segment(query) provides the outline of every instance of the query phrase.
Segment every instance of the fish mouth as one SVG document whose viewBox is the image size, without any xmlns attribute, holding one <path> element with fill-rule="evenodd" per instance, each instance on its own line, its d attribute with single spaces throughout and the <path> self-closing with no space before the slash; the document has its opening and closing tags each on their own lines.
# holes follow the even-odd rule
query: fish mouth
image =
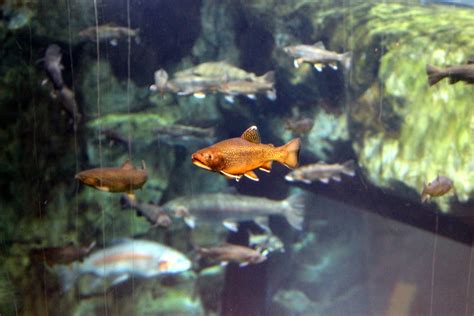
<svg viewBox="0 0 474 316">
<path fill-rule="evenodd" d="M 213 170 L 201 161 L 194 155 L 192 157 L 192 163 L 197 166 L 204 169 L 209 170 Z"/>
</svg>

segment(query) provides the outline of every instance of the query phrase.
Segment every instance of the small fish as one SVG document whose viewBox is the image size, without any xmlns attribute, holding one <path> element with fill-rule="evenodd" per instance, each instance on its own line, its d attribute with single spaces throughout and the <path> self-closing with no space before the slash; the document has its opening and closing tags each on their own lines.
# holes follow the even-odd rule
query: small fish
<svg viewBox="0 0 474 316">
<path fill-rule="evenodd" d="M 127 195 L 123 195 L 121 199 L 123 209 L 124 207 L 130 207 L 136 210 L 137 214 L 142 216 L 146 218 L 153 226 L 168 227 L 172 224 L 171 218 L 161 208 L 156 205 L 152 204 L 139 203 L 132 199 Z"/>
<path fill-rule="evenodd" d="M 294 66 L 297 68 L 304 62 L 312 64 L 318 71 L 322 71 L 323 67 L 327 65 L 336 70 L 338 69 L 337 63 L 340 62 L 345 69 L 349 70 L 351 66 L 352 53 L 348 52 L 340 54 L 326 49 L 323 43 L 320 41 L 312 45 L 302 45 L 288 46 L 283 49 L 289 55 L 294 58 Z"/>
<path fill-rule="evenodd" d="M 190 143 L 192 144 L 195 143 L 207 144 L 211 143 L 214 139 L 215 129 L 212 127 L 204 128 L 193 126 L 177 124 L 170 125 L 163 125 L 156 127 L 154 131 L 157 135 L 158 139 L 171 144 L 176 144 L 186 146 Z"/>
<path fill-rule="evenodd" d="M 197 251 L 200 256 L 212 259 L 219 261 L 224 265 L 230 262 L 237 263 L 241 266 L 246 266 L 250 264 L 257 264 L 262 262 L 266 260 L 266 256 L 251 248 L 233 244 L 225 243 L 219 246 L 208 248 L 199 247 Z"/>
<path fill-rule="evenodd" d="M 76 104 L 75 96 L 74 92 L 65 85 L 62 86 L 62 87 L 57 93 L 58 98 L 61 105 L 68 114 L 76 120 L 76 122 L 80 120 L 81 116 L 79 112 L 77 102 Z"/>
<path fill-rule="evenodd" d="M 94 275 L 101 279 L 109 278 L 113 278 L 112 285 L 116 285 L 126 281 L 131 277 L 151 278 L 163 275 L 179 273 L 189 270 L 191 266 L 191 262 L 181 253 L 176 250 L 156 242 L 145 240 L 137 240 L 125 239 L 119 244 L 95 252 L 90 255 L 81 263 L 76 262 L 69 266 L 59 266 L 56 270 L 61 280 L 65 292 L 71 288 L 79 277 L 83 275 L 90 274 Z"/>
<path fill-rule="evenodd" d="M 429 199 L 431 197 L 436 197 L 441 196 L 449 192 L 453 187 L 453 181 L 447 177 L 443 176 L 437 176 L 435 180 L 431 182 L 427 185 L 425 184 L 423 185 L 423 189 L 421 195 L 421 202 L 423 203 Z"/>
<path fill-rule="evenodd" d="M 266 255 L 275 252 L 283 252 L 285 251 L 283 242 L 277 236 L 270 232 L 266 232 L 263 234 L 255 234 L 249 233 L 249 246 L 256 249 L 259 252 Z"/>
<path fill-rule="evenodd" d="M 78 35 L 83 38 L 93 42 L 99 41 L 110 41 L 111 45 L 116 46 L 119 39 L 131 37 L 135 38 L 137 45 L 140 41 L 138 35 L 140 29 L 133 29 L 125 27 L 117 26 L 113 24 L 104 24 L 97 27 L 93 26 L 85 29 L 79 32 Z"/>
<path fill-rule="evenodd" d="M 64 68 L 61 62 L 62 57 L 61 50 L 59 46 L 55 44 L 50 44 L 46 50 L 44 58 L 42 59 L 45 70 L 52 83 L 55 90 L 59 90 L 63 87 L 64 83 L 62 76 L 62 71 Z"/>
<path fill-rule="evenodd" d="M 434 85 L 444 78 L 449 78 L 449 83 L 454 84 L 460 81 L 464 81 L 469 84 L 474 84 L 474 60 L 469 60 L 467 64 L 448 67 L 443 69 L 430 65 L 426 65 L 426 70 L 428 77 L 428 81 L 430 86 Z"/>
<path fill-rule="evenodd" d="M 75 261 L 82 261 L 84 257 L 88 256 L 96 244 L 94 240 L 89 246 L 85 247 L 79 247 L 71 245 L 61 247 L 57 247 L 35 248 L 30 251 L 30 256 L 36 260 L 40 261 L 44 261 L 50 266 L 57 264 L 69 264 Z"/>
<path fill-rule="evenodd" d="M 354 161 L 350 160 L 342 164 L 334 164 L 316 163 L 303 166 L 291 172 L 285 176 L 285 179 L 290 182 L 300 181 L 309 184 L 313 182 L 314 180 L 318 180 L 324 183 L 328 183 L 331 179 L 337 181 L 341 181 L 341 174 L 345 174 L 349 176 L 355 176 L 355 165 Z"/>
<path fill-rule="evenodd" d="M 169 79 L 168 73 L 163 69 L 158 69 L 154 74 L 155 83 L 154 84 L 150 86 L 150 90 L 153 91 L 159 91 L 161 95 L 162 95 L 167 92 L 175 92 L 172 83 L 171 85 L 168 79 Z"/>
<path fill-rule="evenodd" d="M 294 133 L 302 135 L 303 134 L 307 134 L 312 128 L 314 124 L 314 120 L 311 118 L 304 118 L 300 119 L 289 119 L 285 120 L 285 127 L 286 129 L 291 131 Z"/>
<path fill-rule="evenodd" d="M 211 221 L 221 223 L 228 229 L 232 231 L 238 231 L 238 222 L 245 221 L 254 221 L 264 229 L 268 231 L 268 216 L 273 215 L 279 215 L 285 217 L 290 225 L 296 229 L 301 230 L 302 228 L 304 214 L 304 197 L 300 194 L 296 194 L 292 195 L 285 200 L 277 201 L 265 198 L 231 194 L 216 193 L 212 194 L 201 194 L 181 197 L 168 201 L 160 208 L 169 214 L 178 218 L 183 218 L 185 222 L 190 228 L 194 228 L 197 221 Z"/>
<path fill-rule="evenodd" d="M 224 75 L 228 81 L 239 80 L 247 80 L 252 81 L 257 80 L 257 76 L 253 73 L 246 71 L 230 64 L 224 61 L 220 61 L 218 62 L 205 62 L 191 68 L 186 69 L 175 73 L 173 77 L 182 77 L 197 76 L 206 78 L 210 78 L 221 79 Z"/>
<path fill-rule="evenodd" d="M 295 168 L 298 164 L 298 159 L 300 147 L 300 139 L 296 138 L 284 145 L 279 147 L 275 147 L 270 144 L 261 144 L 260 137 L 256 126 L 250 126 L 240 137 L 228 139 L 217 143 L 211 146 L 198 151 L 192 155 L 192 162 L 197 166 L 210 171 L 219 172 L 229 178 L 239 181 L 244 176 L 254 181 L 259 181 L 259 179 L 253 170 L 257 168 L 266 172 L 271 172 L 272 161 L 276 161 L 290 168 Z"/>
<path fill-rule="evenodd" d="M 101 134 L 105 136 L 109 141 L 111 147 L 114 143 L 116 143 L 121 144 L 127 147 L 128 149 L 131 144 L 131 140 L 129 141 L 128 137 L 115 130 L 111 129 L 101 129 Z"/>
<path fill-rule="evenodd" d="M 122 167 L 98 168 L 82 171 L 76 174 L 75 178 L 84 184 L 101 191 L 112 192 L 126 192 L 130 194 L 135 190 L 139 189 L 144 185 L 147 180 L 147 172 L 143 163 L 143 169 L 138 169 L 128 160 L 123 163 Z"/>
<path fill-rule="evenodd" d="M 229 100 L 232 104 L 233 98 L 239 95 L 244 95 L 251 99 L 255 99 L 257 93 L 266 93 L 268 99 L 274 101 L 276 98 L 276 91 L 274 87 L 274 82 L 275 80 L 273 71 L 271 71 L 253 81 L 245 80 L 239 80 L 227 81 L 222 83 L 217 87 L 217 91 L 225 95 L 227 100 Z"/>
</svg>

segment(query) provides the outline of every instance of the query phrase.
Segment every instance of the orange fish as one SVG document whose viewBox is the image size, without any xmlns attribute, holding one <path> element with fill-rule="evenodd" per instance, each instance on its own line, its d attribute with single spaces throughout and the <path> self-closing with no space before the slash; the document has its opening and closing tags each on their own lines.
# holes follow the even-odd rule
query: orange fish
<svg viewBox="0 0 474 316">
<path fill-rule="evenodd" d="M 85 184 L 101 191 L 112 192 L 126 192 L 132 195 L 132 191 L 139 189 L 144 185 L 147 180 L 147 172 L 143 161 L 142 163 L 144 169 L 137 169 L 129 160 L 125 161 L 121 167 L 101 168 L 97 168 L 83 171 L 76 174 L 74 178 Z"/>
<path fill-rule="evenodd" d="M 277 161 L 290 168 L 295 168 L 298 164 L 298 158 L 300 147 L 300 139 L 296 138 L 284 145 L 279 147 L 275 147 L 271 144 L 261 144 L 260 137 L 256 126 L 251 126 L 240 137 L 228 139 L 217 143 L 209 147 L 200 150 L 192 155 L 192 162 L 197 166 L 212 171 L 221 173 L 229 178 L 235 179 L 239 181 L 243 175 L 254 181 L 259 181 L 259 179 L 253 170 L 257 168 L 266 172 L 270 172 L 273 161 Z"/>
</svg>

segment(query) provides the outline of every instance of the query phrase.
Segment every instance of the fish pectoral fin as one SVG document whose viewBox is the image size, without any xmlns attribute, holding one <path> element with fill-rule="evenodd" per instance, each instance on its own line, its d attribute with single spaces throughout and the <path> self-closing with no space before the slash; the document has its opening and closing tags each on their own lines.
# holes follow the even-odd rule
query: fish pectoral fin
<svg viewBox="0 0 474 316">
<path fill-rule="evenodd" d="M 227 266 L 229 262 L 225 261 L 221 261 L 220 264 L 220 266 L 225 267 Z"/>
<path fill-rule="evenodd" d="M 329 63 L 329 65 L 332 69 L 337 70 L 338 68 L 338 67 L 337 63 Z"/>
<path fill-rule="evenodd" d="M 254 222 L 267 233 L 271 233 L 271 231 L 269 227 L 269 224 L 268 217 L 264 216 L 261 216 L 254 218 Z"/>
<path fill-rule="evenodd" d="M 272 165 L 272 161 L 269 161 L 263 164 L 259 167 L 259 170 L 269 173 L 271 172 Z"/>
<path fill-rule="evenodd" d="M 262 143 L 261 142 L 261 141 L 257 126 L 254 125 L 245 130 L 241 136 L 241 138 L 253 143 L 258 144 Z"/>
<path fill-rule="evenodd" d="M 246 97 L 252 100 L 256 100 L 256 95 L 254 94 L 247 94 Z"/>
<path fill-rule="evenodd" d="M 325 51 L 326 48 L 322 41 L 320 41 L 316 42 L 314 45 L 313 43 L 313 47 L 321 49 L 324 49 Z"/>
<path fill-rule="evenodd" d="M 341 181 L 341 176 L 339 175 L 333 175 L 331 178 L 336 181 L 339 182 Z"/>
<path fill-rule="evenodd" d="M 253 171 L 249 171 L 245 173 L 244 176 L 254 181 L 259 181 L 259 179 L 257 175 Z"/>
<path fill-rule="evenodd" d="M 230 231 L 235 232 L 239 231 L 238 230 L 238 223 L 232 220 L 224 220 L 222 224 L 223 224 L 224 227 Z"/>
<path fill-rule="evenodd" d="M 245 267 L 249 265 L 249 262 L 243 262 L 239 264 L 239 267 Z"/>
<path fill-rule="evenodd" d="M 314 68 L 318 71 L 321 72 L 323 69 L 324 65 L 320 63 L 317 63 L 313 64 Z"/>
<path fill-rule="evenodd" d="M 128 273 L 124 273 L 126 274 L 122 274 L 113 279 L 111 283 L 112 286 L 115 286 L 128 280 L 130 276 Z"/>
</svg>

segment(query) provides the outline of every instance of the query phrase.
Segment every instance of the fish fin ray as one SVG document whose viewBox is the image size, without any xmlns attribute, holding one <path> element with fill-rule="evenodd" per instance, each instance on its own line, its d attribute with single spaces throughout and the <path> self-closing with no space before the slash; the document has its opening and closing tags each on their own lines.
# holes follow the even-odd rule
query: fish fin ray
<svg viewBox="0 0 474 316">
<path fill-rule="evenodd" d="M 300 138 L 295 138 L 286 144 L 278 148 L 286 154 L 281 158 L 276 161 L 278 161 L 283 164 L 289 168 L 294 168 L 298 166 L 298 165 L 300 146 L 301 141 Z"/>
<path fill-rule="evenodd" d="M 238 223 L 232 220 L 228 219 L 227 219 L 222 222 L 222 223 L 224 227 L 230 231 L 235 232 L 239 231 L 238 230 Z"/>
<path fill-rule="evenodd" d="M 268 217 L 264 216 L 261 216 L 254 218 L 254 222 L 261 228 L 265 231 L 265 232 L 270 233 L 271 231 L 269 227 L 269 222 Z"/>
<path fill-rule="evenodd" d="M 343 173 L 349 176 L 354 176 L 355 174 L 355 170 L 356 166 L 354 160 L 349 160 L 343 163 Z"/>
<path fill-rule="evenodd" d="M 121 169 L 128 170 L 134 169 L 135 168 L 132 162 L 131 161 L 127 159 L 123 164 L 122 163 Z"/>
<path fill-rule="evenodd" d="M 303 223 L 304 219 L 305 201 L 305 197 L 303 193 L 295 193 L 297 194 L 290 195 L 285 201 L 287 205 L 286 210 L 284 214 L 289 224 L 297 230 L 301 230 Z"/>
<path fill-rule="evenodd" d="M 426 72 L 428 76 L 428 82 L 430 86 L 432 86 L 437 83 L 441 80 L 445 78 L 445 75 L 441 69 L 437 67 L 431 65 L 427 65 L 426 68 Z"/>
<path fill-rule="evenodd" d="M 326 48 L 323 42 L 321 41 L 319 41 L 317 42 L 312 45 L 313 47 L 326 50 Z"/>
<path fill-rule="evenodd" d="M 257 126 L 254 125 L 245 130 L 241 136 L 241 138 L 253 143 L 258 144 L 262 143 L 261 142 L 261 141 Z"/>
<path fill-rule="evenodd" d="M 249 171 L 245 173 L 244 176 L 254 181 L 259 181 L 259 179 L 257 175 L 253 171 Z"/>
<path fill-rule="evenodd" d="M 272 162 L 271 160 L 267 162 L 266 162 L 259 167 L 259 170 L 269 173 L 271 172 L 272 166 Z"/>
<path fill-rule="evenodd" d="M 322 72 L 324 65 L 320 63 L 316 63 L 314 65 L 313 63 L 313 67 L 319 72 Z"/>
<path fill-rule="evenodd" d="M 344 69 L 348 71 L 349 70 L 350 70 L 352 62 L 352 52 L 347 52 L 341 55 L 341 64 L 342 64 Z"/>
</svg>

